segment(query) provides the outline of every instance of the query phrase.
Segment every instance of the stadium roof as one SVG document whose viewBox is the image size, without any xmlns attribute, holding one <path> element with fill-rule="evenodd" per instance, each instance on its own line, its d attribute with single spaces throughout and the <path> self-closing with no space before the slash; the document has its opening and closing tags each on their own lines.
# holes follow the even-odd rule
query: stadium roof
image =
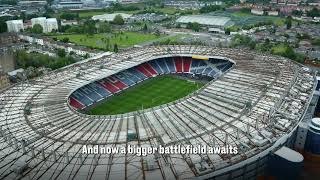
<svg viewBox="0 0 320 180">
<path fill-rule="evenodd" d="M 96 15 L 92 17 L 93 20 L 108 21 L 113 21 L 115 17 L 115 16 L 120 15 L 124 18 L 122 19 L 126 19 L 132 16 L 133 15 L 122 13 L 114 13 L 112 14 L 106 14 L 100 15 Z"/>
<path fill-rule="evenodd" d="M 198 23 L 202 25 L 213 26 L 223 27 L 233 25 L 233 23 L 229 17 L 216 16 L 206 15 L 190 15 L 186 16 L 182 16 L 179 18 L 178 18 L 176 22 L 181 23 L 197 22 Z"/>
<path fill-rule="evenodd" d="M 28 81 L 16 84 L 0 93 L 1 104 L 0 121 L 1 148 L 0 152 L 1 164 L 3 170 L 0 179 L 29 179 L 31 175 L 33 179 L 80 179 L 143 179 L 195 179 L 195 177 L 208 179 L 213 176 L 222 175 L 227 171 L 238 169 L 240 165 L 249 164 L 260 159 L 270 152 L 282 146 L 293 133 L 303 117 L 310 102 L 315 86 L 315 78 L 314 73 L 300 65 L 286 58 L 258 53 L 246 50 L 239 50 L 200 46 L 150 46 L 141 48 L 135 48 L 115 54 L 73 64 Z M 236 65 L 221 77 L 212 81 L 195 93 L 171 103 L 149 109 L 119 115 L 97 116 L 83 114 L 71 108 L 68 102 L 69 95 L 82 86 L 151 60 L 165 57 L 180 56 L 192 57 L 193 55 L 230 60 Z M 184 147 L 188 145 L 196 146 L 201 145 L 225 147 L 229 146 L 238 147 L 238 154 L 171 154 L 167 155 L 155 154 L 140 157 L 133 154 L 82 154 L 83 145 L 92 144 L 111 147 L 124 147 L 131 145 L 146 147 L 170 146 L 179 144 Z M 133 132 L 137 133 L 137 140 L 129 140 L 128 135 Z"/>
</svg>

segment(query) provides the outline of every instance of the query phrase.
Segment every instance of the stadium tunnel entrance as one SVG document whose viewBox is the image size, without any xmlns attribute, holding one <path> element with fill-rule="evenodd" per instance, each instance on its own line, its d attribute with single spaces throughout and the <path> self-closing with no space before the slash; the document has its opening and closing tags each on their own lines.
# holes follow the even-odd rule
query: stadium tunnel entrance
<svg viewBox="0 0 320 180">
<path fill-rule="evenodd" d="M 177 98 L 180 99 L 202 87 L 205 84 L 219 77 L 228 71 L 234 64 L 233 62 L 220 58 L 213 58 L 198 56 L 187 57 L 179 56 L 173 57 L 165 57 L 151 60 L 130 68 L 121 71 L 117 73 L 97 81 L 88 84 L 74 91 L 69 98 L 69 103 L 70 107 L 85 114 L 93 114 L 88 111 L 106 102 L 114 96 L 114 95 L 125 92 L 125 90 L 130 89 L 137 85 L 159 76 L 173 76 L 181 80 L 185 80 L 189 82 L 197 83 L 197 88 L 182 97 Z M 144 108 L 142 106 L 141 108 L 133 110 L 134 111 L 142 109 Z M 165 84 L 170 83 L 169 82 L 162 82 Z M 132 112 L 131 110 L 123 113 Z M 176 86 L 173 83 L 171 87 Z M 166 101 L 166 102 L 162 104 L 170 103 Z M 176 98 L 171 101 L 177 100 Z M 146 108 L 152 108 L 147 106 Z"/>
</svg>

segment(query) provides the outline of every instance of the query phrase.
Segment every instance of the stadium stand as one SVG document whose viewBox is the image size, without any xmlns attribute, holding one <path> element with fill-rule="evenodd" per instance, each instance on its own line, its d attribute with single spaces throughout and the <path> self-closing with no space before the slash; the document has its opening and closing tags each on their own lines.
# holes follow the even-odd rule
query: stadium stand
<svg viewBox="0 0 320 180">
<path fill-rule="evenodd" d="M 183 62 L 183 72 L 187 73 L 190 72 L 190 68 L 192 60 L 190 59 L 192 58 L 185 58 Z"/>
<path fill-rule="evenodd" d="M 120 92 L 122 90 L 134 85 L 140 81 L 159 75 L 166 74 L 184 73 L 193 74 L 197 74 L 212 77 L 216 75 L 218 71 L 224 72 L 232 66 L 231 62 L 224 60 L 216 59 L 210 60 L 207 62 L 203 60 L 199 60 L 193 59 L 189 57 L 170 57 L 172 58 L 157 59 L 149 61 L 129 69 L 120 72 L 116 74 L 103 79 L 97 82 L 94 82 L 77 90 L 81 95 L 84 95 L 90 99 L 91 103 L 88 104 L 92 105 L 94 101 L 95 102 L 101 101 L 104 98 L 106 98 L 113 94 Z M 86 103 L 88 100 L 79 96 L 75 96 L 71 104 L 74 108 L 79 109 L 83 109 L 87 107 L 88 103 Z M 74 100 L 81 103 L 86 105 L 84 107 L 74 102 Z M 211 67 L 216 67 L 216 72 L 215 70 Z M 82 102 L 83 99 L 86 102 Z"/>
<path fill-rule="evenodd" d="M 70 104 L 74 107 L 78 109 L 83 109 L 85 106 L 77 100 L 75 98 L 71 97 L 70 98 Z"/>
</svg>

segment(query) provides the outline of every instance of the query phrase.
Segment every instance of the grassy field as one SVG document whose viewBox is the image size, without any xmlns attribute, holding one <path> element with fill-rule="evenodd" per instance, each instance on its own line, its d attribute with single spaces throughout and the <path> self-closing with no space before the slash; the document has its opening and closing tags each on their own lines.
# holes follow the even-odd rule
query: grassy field
<svg viewBox="0 0 320 180">
<path fill-rule="evenodd" d="M 168 76 L 158 76 L 134 87 L 125 91 L 119 95 L 115 95 L 103 103 L 89 110 L 88 114 L 95 115 L 101 115 L 118 114 L 135 111 L 144 108 L 144 109 L 168 103 L 181 98 L 202 87 L 203 84 L 180 79 L 176 77 Z"/>
<path fill-rule="evenodd" d="M 240 17 L 250 17 L 251 15 L 251 14 L 243 12 L 238 11 L 238 12 L 231 13 L 235 16 Z"/>
<path fill-rule="evenodd" d="M 123 48 L 131 46 L 145 42 L 151 41 L 159 38 L 164 37 L 164 35 L 156 36 L 158 35 L 150 34 L 146 34 L 134 32 L 123 32 L 123 33 L 116 36 L 114 34 L 108 33 L 95 34 L 93 35 L 80 34 L 62 35 L 52 36 L 50 37 L 55 37 L 60 40 L 61 40 L 66 37 L 68 37 L 70 42 L 72 42 L 78 45 L 86 46 L 89 47 L 107 49 L 106 47 L 108 43 L 107 43 L 109 38 L 109 45 L 111 46 L 110 50 L 116 42 L 118 46 Z"/>
<path fill-rule="evenodd" d="M 79 11 L 79 17 L 82 18 L 91 18 L 92 16 L 104 14 L 110 14 L 110 12 L 98 11 Z M 139 10 L 135 10 L 137 11 L 116 11 L 113 13 L 123 13 L 130 14 L 134 14 L 139 12 Z"/>
<path fill-rule="evenodd" d="M 80 19 L 81 18 L 90 18 L 95 15 L 98 15 L 110 13 L 111 12 L 107 12 L 99 10 L 100 11 L 78 11 Z M 174 8 L 164 7 L 166 8 L 154 8 L 155 11 L 157 11 L 161 12 L 165 14 L 174 14 L 180 11 Z M 132 14 L 136 14 L 142 12 L 142 10 L 137 10 L 133 11 L 116 11 L 112 13 L 121 13 Z"/>
</svg>

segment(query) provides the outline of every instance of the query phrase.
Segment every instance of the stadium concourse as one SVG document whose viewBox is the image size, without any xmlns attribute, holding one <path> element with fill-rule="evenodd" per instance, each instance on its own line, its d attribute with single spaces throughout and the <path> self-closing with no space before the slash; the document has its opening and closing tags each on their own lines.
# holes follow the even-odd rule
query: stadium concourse
<svg viewBox="0 0 320 180">
<path fill-rule="evenodd" d="M 270 151 L 277 150 L 290 140 L 299 123 L 303 119 L 315 87 L 315 75 L 309 69 L 282 57 L 261 54 L 251 51 L 200 46 L 151 46 L 142 48 L 136 48 L 123 52 L 71 65 L 35 79 L 14 85 L 1 93 L 1 116 L 0 179 L 171 179 L 188 179 L 192 178 L 205 179 L 253 179 L 264 174 L 266 159 Z M 81 100 L 74 93 L 81 92 L 90 87 L 89 93 L 95 91 L 95 85 L 99 84 L 103 91 L 113 93 L 104 82 L 120 90 L 123 85 L 131 86 L 120 77 L 126 72 L 133 70 L 146 76 L 152 72 L 142 73 L 151 66 L 159 73 L 152 64 L 164 62 L 166 58 L 175 63 L 191 64 L 202 59 L 209 59 L 207 65 L 211 67 L 211 71 L 207 75 L 219 73 L 211 81 L 194 93 L 176 101 L 156 107 L 139 111 L 116 115 L 95 116 L 83 114 L 69 104 L 79 100 L 85 107 L 88 103 Z M 189 145 L 226 146 L 238 147 L 238 154 L 162 154 L 156 153 L 145 156 L 139 156 L 132 154 L 82 154 L 83 146 L 88 144 L 105 145 L 112 147 L 124 147 L 131 146 L 152 147 L 178 145 L 185 147 Z M 217 68 L 214 60 L 225 61 L 229 68 Z M 172 71 L 186 71 L 190 73 L 193 68 L 176 68 Z M 120 87 L 113 83 L 120 82 Z M 184 59 L 174 60 L 179 57 Z"/>
</svg>

